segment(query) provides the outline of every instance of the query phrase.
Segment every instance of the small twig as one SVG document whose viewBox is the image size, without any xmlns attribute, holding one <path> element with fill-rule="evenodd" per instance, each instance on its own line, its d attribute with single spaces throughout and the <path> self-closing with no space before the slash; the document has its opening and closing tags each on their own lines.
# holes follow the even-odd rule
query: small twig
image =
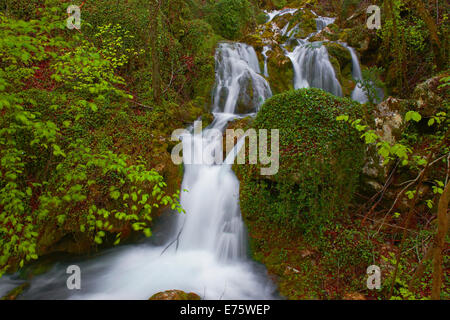
<svg viewBox="0 0 450 320">
<path fill-rule="evenodd" d="M 403 231 L 402 238 L 399 245 L 399 249 L 396 255 L 396 263 L 390 288 L 388 297 L 389 299 L 392 297 L 396 281 L 400 263 L 402 252 L 405 244 L 405 240 L 407 236 L 407 232 L 411 218 L 412 218 L 417 201 L 419 197 L 419 190 L 425 178 L 426 173 L 431 166 L 430 162 L 434 155 L 434 151 L 430 151 L 427 157 L 426 162 L 425 168 L 421 172 L 419 176 L 418 183 L 417 183 L 414 195 L 411 201 L 410 209 L 406 217 L 405 225 L 404 223 L 405 228 Z M 438 150 L 442 144 L 437 147 Z"/>
<path fill-rule="evenodd" d="M 153 110 L 153 107 L 148 106 L 135 101 L 132 102 L 138 106 L 152 110 Z M 131 106 L 134 107 L 136 106 Z"/>
<path fill-rule="evenodd" d="M 380 232 L 382 227 L 383 227 L 384 223 L 387 218 L 392 212 L 396 206 L 399 200 L 403 195 L 406 191 L 408 189 L 417 182 L 422 175 L 426 168 L 428 168 L 432 166 L 440 160 L 444 158 L 445 158 L 446 155 L 443 156 L 435 160 L 425 167 L 414 180 L 411 180 L 403 183 L 398 186 L 400 186 L 405 185 L 403 184 L 408 183 L 408 185 L 403 189 L 400 192 L 397 196 L 393 204 L 383 219 L 383 223 L 382 223 L 377 231 L 374 235 L 374 236 Z"/>
<path fill-rule="evenodd" d="M 402 186 L 411 182 L 416 182 L 418 179 L 420 175 L 420 172 L 419 174 L 415 179 L 403 182 L 403 183 L 396 185 L 394 186 L 398 187 Z M 432 166 L 439 161 L 446 157 L 447 155 L 444 155 L 440 157 L 433 161 L 430 165 L 431 166 Z M 450 154 L 449 152 L 448 157 L 449 160 L 450 158 Z"/>
<path fill-rule="evenodd" d="M 160 256 L 174 243 L 176 242 L 177 243 L 176 246 L 176 250 L 178 250 L 179 242 L 179 238 L 184 228 L 185 223 L 186 221 L 186 219 L 185 219 L 181 228 L 179 232 L 178 233 L 177 237 L 170 243 L 167 245 L 161 253 Z"/>
<path fill-rule="evenodd" d="M 367 217 L 370 216 L 375 209 L 382 200 L 387 190 L 393 179 L 393 176 L 400 162 L 400 160 L 398 160 L 395 166 L 391 172 L 385 184 L 382 189 L 377 195 L 380 193 L 381 193 L 381 195 L 378 200 L 371 208 L 365 216 L 365 217 L 362 221 L 362 223 L 364 223 Z M 373 199 L 372 197 L 371 201 Z"/>
<path fill-rule="evenodd" d="M 390 224 L 385 223 L 384 225 L 394 228 L 401 229 L 405 229 L 404 227 Z M 367 217 L 367 220 L 369 220 L 375 223 L 379 223 L 379 220 L 377 220 L 370 218 Z M 409 232 L 418 234 L 420 233 L 411 229 L 407 229 Z M 365 216 L 360 214 L 356 214 L 356 215 L 364 218 Z"/>
<path fill-rule="evenodd" d="M 218 300 L 221 300 L 223 297 L 225 293 L 227 286 L 227 281 L 225 284 L 224 290 Z"/>
<path fill-rule="evenodd" d="M 449 152 L 447 159 L 447 172 L 446 176 L 445 185 L 447 185 L 449 181 L 450 164 L 450 154 Z"/>
</svg>

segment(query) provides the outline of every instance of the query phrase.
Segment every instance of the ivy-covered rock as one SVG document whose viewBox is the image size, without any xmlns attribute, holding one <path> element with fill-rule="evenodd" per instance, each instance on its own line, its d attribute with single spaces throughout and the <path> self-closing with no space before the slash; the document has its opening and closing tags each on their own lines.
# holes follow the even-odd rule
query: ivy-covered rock
<svg viewBox="0 0 450 320">
<path fill-rule="evenodd" d="M 358 135 L 336 121 L 336 117 L 341 114 L 358 115 L 361 107 L 358 103 L 345 98 L 339 98 L 319 89 L 301 89 L 273 96 L 263 105 L 252 126 L 256 129 L 279 129 L 280 142 L 279 151 L 279 172 L 273 176 L 260 176 L 260 165 L 236 166 L 235 170 L 241 182 L 240 193 L 240 201 L 241 209 L 250 229 L 252 225 L 251 221 L 262 220 L 270 224 L 274 223 L 298 231 L 316 233 L 336 216 L 343 215 L 357 185 L 364 158 L 364 147 Z"/>
<path fill-rule="evenodd" d="M 269 82 L 271 86 L 272 92 L 275 94 L 294 89 L 293 88 L 293 77 L 294 77 L 292 64 L 290 59 L 284 55 L 283 51 L 277 46 L 272 50 L 268 51 L 267 55 L 268 57 L 268 66 Z"/>
</svg>

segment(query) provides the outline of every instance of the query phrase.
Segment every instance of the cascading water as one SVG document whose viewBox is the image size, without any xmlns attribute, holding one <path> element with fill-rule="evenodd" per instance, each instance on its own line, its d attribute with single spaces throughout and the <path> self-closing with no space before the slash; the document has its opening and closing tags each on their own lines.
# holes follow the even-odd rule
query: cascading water
<svg viewBox="0 0 450 320">
<path fill-rule="evenodd" d="M 296 39 L 295 35 L 299 29 L 300 23 L 292 27 L 288 21 L 281 30 L 272 22 L 276 17 L 295 14 L 298 10 L 287 8 L 279 11 L 266 12 L 269 18 L 261 32 L 262 36 L 264 31 L 270 24 L 271 30 L 288 39 L 283 43 L 279 44 L 284 53 L 292 62 L 294 74 L 293 85 L 295 89 L 313 87 L 320 88 L 337 96 L 342 96 L 343 94 L 341 85 L 338 80 L 326 48 L 321 41 L 310 42 L 309 39 L 321 32 L 329 25 L 335 22 L 335 18 L 319 16 L 318 14 L 311 10 L 316 17 L 316 32 L 312 33 L 303 39 Z M 346 43 L 338 42 L 350 51 L 352 59 L 352 75 L 355 80 L 362 80 L 362 75 L 359 61 L 354 49 L 349 46 Z M 354 89 L 351 98 L 361 103 L 367 102 L 367 96 L 359 84 Z M 272 44 L 266 43 L 262 51 L 262 55 L 264 59 L 264 76 L 269 77 L 269 71 L 267 66 L 268 56 L 268 52 L 272 50 Z M 294 49 L 287 49 L 292 46 Z"/>
<path fill-rule="evenodd" d="M 318 16 L 316 19 L 317 32 L 319 32 L 326 28 L 329 25 L 335 22 L 336 19 L 335 18 L 325 17 Z"/>
<path fill-rule="evenodd" d="M 204 163 L 204 154 L 212 156 L 211 151 L 222 142 L 222 133 L 229 121 L 238 118 L 240 114 L 250 114 L 256 112 L 263 101 L 272 95 L 269 85 L 261 74 L 258 60 L 253 47 L 245 44 L 228 42 L 219 44 L 216 53 L 216 83 L 212 96 L 215 120 L 208 128 L 198 133 L 194 130 L 182 136 L 184 165 L 185 171 L 181 188 L 189 191 L 182 193 L 180 201 L 187 214 L 173 216 L 161 230 L 155 225 L 154 236 L 144 243 L 123 246 L 100 253 L 88 259 L 60 262 L 49 272 L 33 278 L 29 289 L 19 298 L 32 299 L 147 299 L 156 292 L 173 289 L 196 292 L 205 299 L 268 299 L 276 297 L 273 283 L 267 278 L 265 269 L 247 258 L 246 234 L 239 207 L 239 183 L 229 164 L 233 158 L 234 152 L 228 155 L 225 163 Z M 333 22 L 333 18 L 320 17 L 316 15 L 317 32 L 304 39 L 294 39 L 298 25 L 289 29 L 289 24 L 280 32 L 290 40 L 280 46 L 292 62 L 294 70 L 294 88 L 315 87 L 320 88 L 342 97 L 342 90 L 329 59 L 328 52 L 321 42 L 310 42 L 309 39 Z M 82 271 L 82 290 L 69 291 L 66 286 L 66 267 L 72 264 L 79 265 Z M 14 275 L 0 277 L 0 296 L 15 286 L 25 282 Z M 345 45 L 351 52 L 353 63 L 353 77 L 358 80 L 362 78 L 358 59 L 353 49 Z M 295 13 L 298 9 L 285 9 L 280 11 L 268 12 L 269 22 L 278 16 Z M 273 48 L 267 43 L 263 48 L 264 66 L 264 76 L 268 77 L 267 54 Z M 352 94 L 353 99 L 364 103 L 367 98 L 358 86 Z M 293 43 L 296 47 L 290 52 L 285 48 Z M 186 160 L 194 158 L 193 164 Z M 203 164 L 196 164 L 195 160 Z"/>
<path fill-rule="evenodd" d="M 343 46 L 348 49 L 351 55 L 352 59 L 352 77 L 356 80 L 362 80 L 363 78 L 362 74 L 359 60 L 357 55 L 354 49 L 343 42 L 338 42 Z M 352 99 L 361 103 L 362 104 L 368 102 L 368 98 L 366 92 L 362 88 L 360 84 L 357 84 L 351 96 Z M 378 99 L 377 103 L 381 102 L 384 96 L 384 91 L 380 88 L 376 88 L 377 93 L 378 95 L 377 99 Z"/>
<path fill-rule="evenodd" d="M 238 43 L 220 43 L 216 55 L 216 86 L 214 92 L 214 110 L 226 112 L 214 113 L 215 119 L 208 128 L 198 133 L 194 130 L 181 136 L 183 147 L 184 174 L 182 188 L 189 192 L 182 192 L 180 201 L 187 214 L 174 216 L 176 221 L 171 221 L 172 232 L 166 228 L 163 232 L 156 232 L 149 242 L 137 245 L 127 245 L 104 252 L 92 259 L 59 263 L 50 272 L 33 278 L 30 287 L 20 298 L 28 299 L 147 299 L 156 292 L 174 289 L 196 292 L 205 299 L 277 299 L 274 286 L 263 267 L 250 260 L 247 256 L 246 233 L 239 206 L 239 183 L 231 168 L 231 163 L 237 151 L 229 153 L 224 163 L 204 163 L 205 158 L 215 157 L 210 151 L 223 141 L 222 133 L 229 121 L 241 117 L 233 113 L 242 99 L 249 102 L 248 112 L 255 112 L 265 99 L 271 96 L 270 86 L 260 74 L 258 59 L 252 47 Z M 81 290 L 68 290 L 66 286 L 66 267 L 72 263 L 81 267 Z M 0 281 L 0 293 L 22 282 L 15 276 L 6 276 Z M 254 97 L 248 97 L 244 87 L 251 84 Z M 166 236 L 163 240 L 159 240 L 159 236 Z"/>
<path fill-rule="evenodd" d="M 298 46 L 296 46 L 292 52 L 285 50 L 286 56 L 291 60 L 294 70 L 294 89 L 314 87 L 320 88 L 337 96 L 342 96 L 342 88 L 336 76 L 335 71 L 330 61 L 326 47 L 320 42 L 309 42 L 308 39 L 317 33 L 321 31 L 328 25 L 334 22 L 335 18 L 320 17 L 316 17 L 317 32 L 310 35 L 305 39 L 297 39 Z"/>
<path fill-rule="evenodd" d="M 216 84 L 213 95 L 213 110 L 217 112 L 232 113 L 250 113 L 256 111 L 263 101 L 272 95 L 269 84 L 260 74 L 260 68 L 256 53 L 252 46 L 241 43 L 220 43 L 216 54 Z"/>
<path fill-rule="evenodd" d="M 269 46 L 264 46 L 262 51 L 262 55 L 264 60 L 264 69 L 263 73 L 265 77 L 269 77 L 268 68 L 268 57 L 267 52 L 271 50 L 271 47 Z"/>
<path fill-rule="evenodd" d="M 361 80 L 363 79 L 361 70 L 359 60 L 356 53 L 354 49 L 349 46 L 345 43 L 340 42 L 341 45 L 348 49 L 351 55 L 352 59 L 352 77 L 356 80 Z M 360 84 L 357 84 L 353 92 L 351 97 L 352 99 L 361 103 L 366 103 L 368 100 L 366 93 L 365 93 Z"/>
<path fill-rule="evenodd" d="M 339 82 L 336 77 L 334 69 L 329 59 L 327 49 L 320 43 L 315 42 L 311 43 L 305 41 L 303 44 L 295 48 L 293 52 L 287 52 L 286 55 L 291 59 L 294 70 L 294 89 L 314 87 L 320 88 L 337 96 L 342 96 L 342 89 Z"/>
</svg>

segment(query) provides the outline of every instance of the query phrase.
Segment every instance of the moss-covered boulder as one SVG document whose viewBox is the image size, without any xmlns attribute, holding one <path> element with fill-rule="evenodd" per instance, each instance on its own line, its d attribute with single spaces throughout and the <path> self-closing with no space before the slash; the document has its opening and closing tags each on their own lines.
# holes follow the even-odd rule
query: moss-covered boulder
<svg viewBox="0 0 450 320">
<path fill-rule="evenodd" d="M 273 50 L 271 50 L 267 53 L 268 59 L 268 66 L 269 82 L 273 93 L 276 94 L 293 89 L 293 76 L 294 78 L 292 62 L 277 45 Z"/>
<path fill-rule="evenodd" d="M 200 296 L 196 294 L 191 292 L 189 293 L 179 290 L 167 290 L 169 291 L 160 292 L 155 294 L 148 299 L 151 300 L 201 300 Z"/>
<path fill-rule="evenodd" d="M 295 13 L 289 21 L 290 24 L 289 29 L 293 29 L 296 25 L 297 29 L 294 37 L 302 39 L 305 38 L 312 33 L 317 31 L 316 17 L 310 10 L 306 9 L 300 9 Z"/>
<path fill-rule="evenodd" d="M 368 49 L 369 49 L 371 41 L 374 36 L 374 32 L 372 32 L 367 28 L 365 24 L 360 25 L 356 25 L 352 28 L 343 29 L 339 34 L 339 40 L 347 43 L 361 54 L 365 54 Z"/>
<path fill-rule="evenodd" d="M 349 99 L 337 97 L 319 89 L 301 89 L 273 96 L 262 107 L 253 124 L 254 129 L 279 129 L 279 158 L 280 168 L 275 176 L 260 176 L 260 165 L 235 166 L 235 170 L 241 182 L 240 193 L 240 207 L 251 233 L 252 221 L 265 221 L 267 225 L 284 225 L 286 230 L 290 230 L 316 233 L 338 216 L 344 217 L 344 213 L 359 182 L 360 169 L 363 164 L 365 149 L 358 135 L 348 126 L 335 121 L 338 115 L 347 114 L 354 118 L 359 116 L 361 105 Z"/>
<path fill-rule="evenodd" d="M 348 49 L 338 43 L 332 42 L 324 42 L 323 45 L 326 46 L 330 59 L 331 64 L 332 64 L 343 91 L 344 96 L 350 96 L 352 92 L 356 85 L 353 79 L 352 74 L 352 58 L 350 53 Z"/>
</svg>

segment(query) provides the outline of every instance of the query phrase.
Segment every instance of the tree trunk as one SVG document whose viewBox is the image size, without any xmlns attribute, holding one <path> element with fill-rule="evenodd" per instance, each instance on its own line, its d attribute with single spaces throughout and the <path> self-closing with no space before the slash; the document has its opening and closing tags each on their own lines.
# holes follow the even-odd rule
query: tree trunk
<svg viewBox="0 0 450 320">
<path fill-rule="evenodd" d="M 150 3 L 149 14 L 150 12 L 150 43 L 152 58 L 152 82 L 153 96 L 155 103 L 161 103 L 161 79 L 160 72 L 159 49 L 158 40 L 159 20 L 160 0 L 152 0 L 148 3 Z"/>
<path fill-rule="evenodd" d="M 397 65 L 396 70 L 396 74 L 397 72 L 401 75 L 396 77 L 399 80 L 400 84 L 400 88 L 402 91 L 403 87 L 403 81 L 402 70 L 398 70 L 401 69 L 403 65 L 402 60 L 403 60 L 400 41 L 398 36 L 397 19 L 395 11 L 392 0 L 387 0 L 387 7 L 389 8 L 388 13 L 388 15 L 391 20 L 393 24 L 393 33 L 394 43 L 393 48 L 391 47 L 393 50 L 392 54 L 395 60 L 395 64 Z"/>
<path fill-rule="evenodd" d="M 448 231 L 448 206 L 450 198 L 450 183 L 448 183 L 444 190 L 444 191 L 440 198 L 438 206 L 438 227 L 436 236 L 435 240 L 433 260 L 433 282 L 431 298 L 434 300 L 440 300 L 440 293 L 442 285 L 443 267 L 443 258 L 442 253 L 444 249 L 446 235 Z"/>
<path fill-rule="evenodd" d="M 441 43 L 439 39 L 438 32 L 438 28 L 432 17 L 425 7 L 424 3 L 420 0 L 411 1 L 417 10 L 420 16 L 425 22 L 430 33 L 430 37 L 431 43 L 435 58 L 435 60 L 438 70 L 440 70 L 445 67 L 445 60 L 441 51 Z"/>
</svg>

